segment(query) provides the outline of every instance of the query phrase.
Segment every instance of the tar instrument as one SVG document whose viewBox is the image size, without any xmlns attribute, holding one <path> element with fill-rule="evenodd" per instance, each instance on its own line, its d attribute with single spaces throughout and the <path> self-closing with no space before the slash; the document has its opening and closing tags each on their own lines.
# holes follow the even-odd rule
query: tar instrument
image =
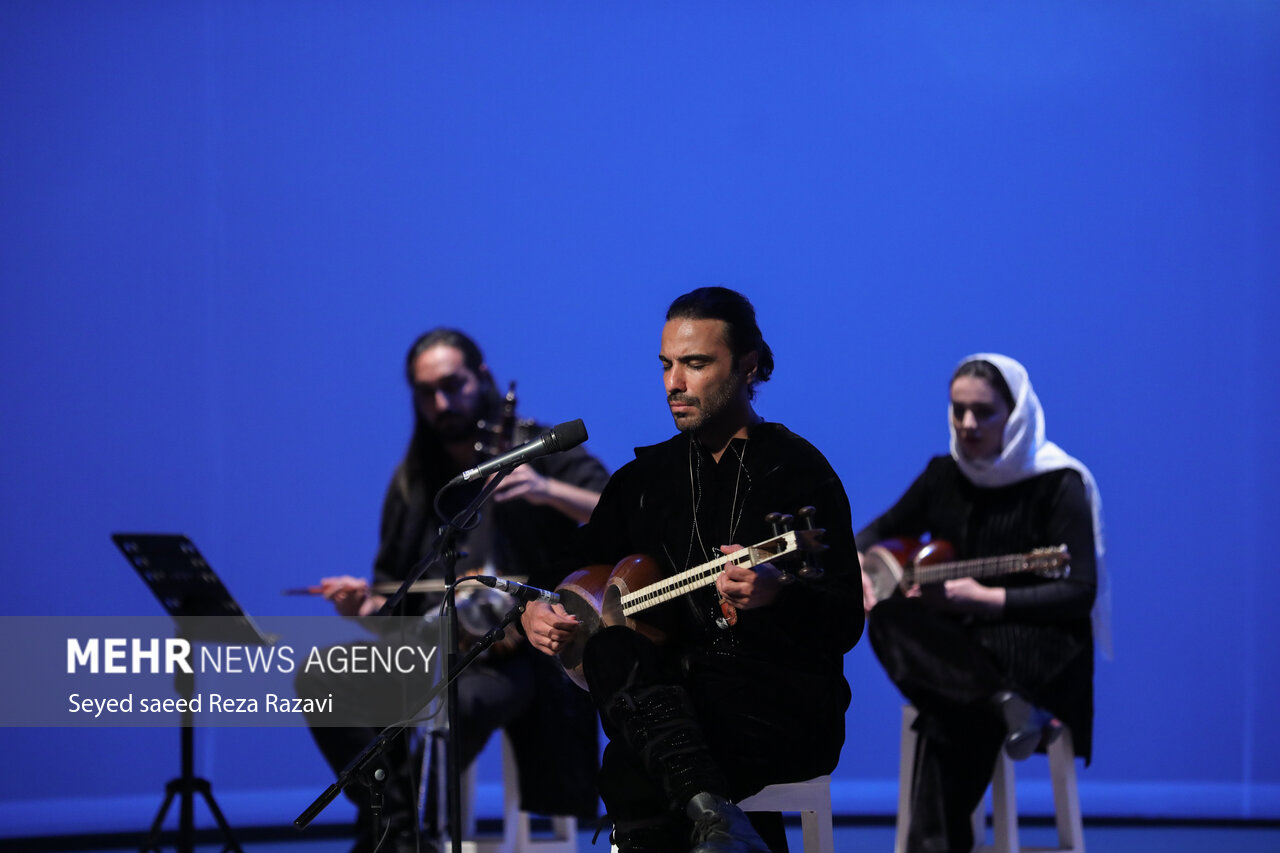
<svg viewBox="0 0 1280 853">
<path fill-rule="evenodd" d="M 588 689 L 582 669 L 584 644 L 601 628 L 623 624 L 660 644 L 666 637 L 660 629 L 636 617 L 649 609 L 714 583 L 719 574 L 731 565 L 749 568 L 799 552 L 815 553 L 826 548 L 817 541 L 822 531 L 812 527 L 813 507 L 807 507 L 797 513 L 803 519 L 804 530 L 790 530 L 791 517 L 772 513 L 766 519 L 774 526 L 775 535 L 753 545 L 719 557 L 669 577 L 663 577 L 660 563 L 645 554 L 628 556 L 613 566 L 602 565 L 590 566 L 570 574 L 556 589 L 563 608 L 581 622 L 567 644 L 557 655 L 569 678 L 581 688 Z M 794 574 L 784 574 L 784 582 L 793 582 L 796 576 L 810 581 L 822 577 L 822 569 L 808 558 L 803 558 Z M 721 629 L 736 624 L 737 614 L 732 605 L 721 600 L 721 616 L 716 620 Z"/>
<path fill-rule="evenodd" d="M 862 570 L 872 586 L 877 603 L 899 592 L 905 592 L 914 586 L 961 578 L 981 579 L 1030 572 L 1046 578 L 1061 578 L 1069 574 L 1070 555 L 1065 545 L 1035 549 L 1028 553 L 956 561 L 953 545 L 944 540 L 933 540 L 924 544 L 915 539 L 888 539 L 868 549 L 862 561 Z"/>
</svg>

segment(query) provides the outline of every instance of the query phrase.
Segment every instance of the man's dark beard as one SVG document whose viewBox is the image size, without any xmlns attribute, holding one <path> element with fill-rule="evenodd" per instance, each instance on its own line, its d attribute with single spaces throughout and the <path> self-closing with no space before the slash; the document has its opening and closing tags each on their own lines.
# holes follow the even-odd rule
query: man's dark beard
<svg viewBox="0 0 1280 853">
<path fill-rule="evenodd" d="M 476 420 L 458 412 L 449 412 L 439 416 L 431 427 L 442 442 L 450 443 L 465 440 L 472 437 L 476 430 Z"/>
<path fill-rule="evenodd" d="M 668 402 L 680 402 L 694 407 L 701 417 L 694 419 L 676 419 L 677 430 L 683 433 L 697 432 L 714 420 L 726 410 L 741 386 L 740 381 L 732 381 L 725 384 L 705 397 L 694 397 L 686 394 L 674 393 L 668 395 Z"/>
</svg>

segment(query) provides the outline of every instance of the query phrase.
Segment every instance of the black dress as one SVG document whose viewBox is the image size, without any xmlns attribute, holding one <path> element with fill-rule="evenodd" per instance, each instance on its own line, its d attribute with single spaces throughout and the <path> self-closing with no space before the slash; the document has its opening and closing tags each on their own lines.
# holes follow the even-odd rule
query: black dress
<svg viewBox="0 0 1280 853">
<path fill-rule="evenodd" d="M 1066 545 L 1071 555 L 1069 576 L 1055 580 L 1024 573 L 982 582 L 1007 587 L 1006 606 L 998 619 L 944 614 L 928 608 L 919 600 L 897 597 L 881 602 L 870 612 L 868 634 L 886 673 L 921 714 L 917 726 L 920 736 L 910 850 L 967 850 L 972 841 L 968 817 L 981 798 L 1005 732 L 989 700 L 1001 690 L 1012 689 L 1058 716 L 1071 730 L 1077 754 L 1090 759 L 1093 707 L 1093 645 L 1090 615 L 1096 588 L 1096 564 L 1091 510 L 1080 474 L 1070 468 L 1048 472 L 999 488 L 980 488 L 967 479 L 951 456 L 935 457 L 899 501 L 856 536 L 860 550 L 891 538 L 926 536 L 951 542 L 959 559 L 1026 553 L 1038 547 Z"/>
</svg>

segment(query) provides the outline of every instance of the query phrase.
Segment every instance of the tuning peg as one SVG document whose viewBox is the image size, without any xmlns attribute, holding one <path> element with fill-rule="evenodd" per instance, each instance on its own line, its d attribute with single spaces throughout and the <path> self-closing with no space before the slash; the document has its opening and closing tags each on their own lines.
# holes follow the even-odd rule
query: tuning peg
<svg viewBox="0 0 1280 853">
<path fill-rule="evenodd" d="M 816 580 L 822 578 L 824 574 L 824 569 L 806 559 L 801 567 L 797 570 L 797 574 L 806 580 Z"/>
<path fill-rule="evenodd" d="M 823 568 L 817 564 L 817 555 L 801 554 L 802 564 L 797 571 L 798 575 L 807 580 L 815 580 L 821 578 L 824 573 Z M 817 510 L 812 506 L 805 506 L 797 511 L 802 530 L 815 530 L 814 518 Z"/>
<path fill-rule="evenodd" d="M 763 520 L 771 527 L 773 537 L 778 537 L 788 531 L 793 517 L 776 512 L 769 512 Z M 784 585 L 792 583 L 797 579 L 793 574 L 779 567 L 780 571 L 779 581 Z"/>
</svg>

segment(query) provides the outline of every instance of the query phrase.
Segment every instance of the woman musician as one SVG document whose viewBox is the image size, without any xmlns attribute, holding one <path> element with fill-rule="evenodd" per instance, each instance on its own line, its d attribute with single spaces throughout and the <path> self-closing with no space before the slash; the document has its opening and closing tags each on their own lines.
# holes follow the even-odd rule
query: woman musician
<svg viewBox="0 0 1280 853">
<path fill-rule="evenodd" d="M 1100 501 L 1089 469 L 1045 439 L 1044 416 L 1023 366 L 1009 357 L 981 353 L 963 360 L 950 379 L 951 454 L 934 458 L 892 507 L 856 535 L 860 553 L 886 540 L 926 537 L 949 542 L 960 561 L 1015 554 L 1064 545 L 1070 556 L 1069 573 L 1049 580 L 1029 572 L 981 580 L 966 576 L 916 587 L 877 602 L 876 590 L 864 576 L 864 597 L 870 641 L 889 677 L 919 712 L 911 824 L 906 850 L 969 851 L 973 844 L 970 816 L 984 794 L 999 749 L 1019 760 L 1046 746 L 1068 726 L 1078 755 L 1090 757 L 1093 707 L 1093 639 L 1091 619 L 1102 553 Z"/>
<path fill-rule="evenodd" d="M 540 428 L 515 417 L 513 396 L 504 401 L 476 343 L 459 331 L 439 327 L 417 338 L 406 356 L 405 375 L 412 393 L 414 427 L 408 448 L 394 472 L 383 503 L 379 544 L 373 571 L 375 582 L 401 582 L 431 549 L 445 519 L 436 515 L 434 497 L 453 477 L 510 444 L 535 436 Z M 595 796 L 591 784 L 596 758 L 594 711 L 553 662 L 534 652 L 513 629 L 506 634 L 524 645 L 480 659 L 459 677 L 461 761 L 469 765 L 496 728 L 540 730 L 538 737 L 513 737 L 521 770 L 523 807 L 547 814 L 594 814 Z M 552 588 L 559 577 L 543 577 L 556 562 L 558 548 L 590 514 L 609 475 L 601 463 L 580 447 L 539 459 L 506 475 L 474 526 L 458 538 L 457 577 L 482 572 L 528 576 L 531 584 Z M 391 826 L 391 839 L 412 850 L 417 780 L 406 754 L 386 762 L 389 774 L 384 811 Z M 362 577 L 324 577 L 319 588 L 340 614 L 378 630 L 376 614 L 386 601 Z M 327 728 L 317 719 L 311 730 L 330 765 L 339 771 L 375 736 L 377 728 Z M 340 674 L 300 673 L 296 682 L 300 696 L 351 695 L 367 688 Z M 451 487 L 441 498 L 440 512 L 448 517 L 464 509 L 483 484 L 478 482 Z M 355 790 L 361 825 L 356 850 L 372 849 L 367 798 Z M 440 596 L 413 595 L 404 601 L 405 615 L 424 615 Z M 555 756 L 529 754 L 557 741 L 566 750 Z M 534 778 L 538 767 L 556 769 L 555 778 Z M 403 737 L 392 747 L 404 751 Z M 441 577 L 434 569 L 424 579 Z"/>
</svg>

